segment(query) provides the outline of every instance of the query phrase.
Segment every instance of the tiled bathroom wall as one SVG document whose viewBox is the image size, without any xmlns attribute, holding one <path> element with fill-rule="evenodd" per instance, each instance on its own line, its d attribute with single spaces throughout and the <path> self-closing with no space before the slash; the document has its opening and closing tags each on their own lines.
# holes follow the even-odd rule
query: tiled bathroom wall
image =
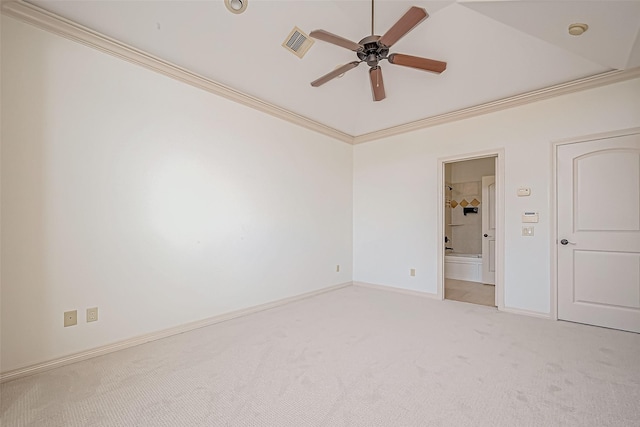
<svg viewBox="0 0 640 427">
<path fill-rule="evenodd" d="M 482 230 L 481 201 L 482 185 L 481 181 L 471 181 L 452 184 L 450 203 L 450 226 L 446 228 L 450 230 L 450 243 L 446 246 L 453 247 L 455 253 L 477 254 L 481 254 L 482 250 Z M 478 207 L 478 213 L 468 213 L 464 216 L 464 208 Z"/>
</svg>

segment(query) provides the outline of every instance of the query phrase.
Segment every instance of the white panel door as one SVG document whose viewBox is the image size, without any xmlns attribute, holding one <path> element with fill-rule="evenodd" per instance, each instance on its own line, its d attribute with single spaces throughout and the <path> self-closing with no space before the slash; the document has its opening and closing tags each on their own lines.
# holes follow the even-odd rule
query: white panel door
<svg viewBox="0 0 640 427">
<path fill-rule="evenodd" d="M 483 236 L 482 245 L 482 283 L 495 285 L 495 268 L 496 264 L 495 260 L 496 252 L 495 247 L 496 225 L 496 195 L 495 176 L 484 176 L 482 179 L 482 229 Z"/>
<path fill-rule="evenodd" d="M 557 146 L 558 299 L 558 318 L 583 323 L 636 332 L 640 332 L 640 134 L 629 135 Z"/>
</svg>

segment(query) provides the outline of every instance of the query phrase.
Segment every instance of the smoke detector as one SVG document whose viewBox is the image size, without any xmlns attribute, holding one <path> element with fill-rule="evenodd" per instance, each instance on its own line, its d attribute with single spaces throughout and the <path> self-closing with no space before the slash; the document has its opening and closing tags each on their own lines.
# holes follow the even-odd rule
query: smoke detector
<svg viewBox="0 0 640 427">
<path fill-rule="evenodd" d="M 581 35 L 588 30 L 588 25 L 583 23 L 574 23 L 570 25 L 569 24 L 568 30 L 569 34 L 575 36 L 579 36 Z"/>
</svg>

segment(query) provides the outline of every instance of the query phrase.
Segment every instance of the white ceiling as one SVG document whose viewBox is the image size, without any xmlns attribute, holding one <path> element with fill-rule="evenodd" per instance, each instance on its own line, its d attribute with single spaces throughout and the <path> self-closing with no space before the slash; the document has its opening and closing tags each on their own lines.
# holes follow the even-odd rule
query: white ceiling
<svg viewBox="0 0 640 427">
<path fill-rule="evenodd" d="M 361 135 L 616 69 L 627 69 L 640 66 L 640 0 L 561 1 L 477 0 L 417 1 L 377 0 L 375 4 L 375 32 L 381 35 L 412 6 L 424 7 L 431 16 L 393 46 L 391 51 L 446 61 L 449 68 L 438 75 L 382 62 L 387 99 L 373 103 L 366 63 L 318 88 L 311 87 L 309 83 L 340 65 L 357 59 L 353 52 L 318 40 L 301 60 L 280 46 L 295 25 L 308 33 L 315 29 L 323 29 L 357 42 L 371 32 L 371 1 L 249 0 L 247 11 L 239 15 L 229 13 L 222 0 L 176 1 L 154 0 L 113 1 L 85 0 L 79 1 L 31 0 L 33 4 L 220 83 L 353 136 Z M 590 29 L 580 37 L 570 36 L 566 30 L 572 22 L 586 22 Z"/>
</svg>

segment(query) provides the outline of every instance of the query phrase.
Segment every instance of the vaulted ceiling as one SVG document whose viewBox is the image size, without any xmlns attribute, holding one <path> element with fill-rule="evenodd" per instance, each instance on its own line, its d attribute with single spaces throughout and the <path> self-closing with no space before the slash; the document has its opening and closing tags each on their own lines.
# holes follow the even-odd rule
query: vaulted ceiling
<svg viewBox="0 0 640 427">
<path fill-rule="evenodd" d="M 412 5 L 426 9 L 430 16 L 394 45 L 391 51 L 446 61 L 448 69 L 440 75 L 382 62 L 387 98 L 373 103 L 367 65 L 363 64 L 318 88 L 311 87 L 310 82 L 341 65 L 358 59 L 353 51 L 317 40 L 301 60 L 281 46 L 295 25 L 307 33 L 321 28 L 356 42 L 371 34 L 371 4 L 370 0 L 354 1 L 248 0 L 248 7 L 243 14 L 229 13 L 222 0 L 192 1 L 112 1 L 86 0 L 78 1 L 28 0 L 34 5 L 265 102 L 352 136 L 357 136 L 615 70 L 627 70 L 640 66 L 640 0 L 561 1 L 477 0 L 414 1 L 380 0 L 375 1 L 375 34 L 384 34 Z M 581 36 L 568 35 L 568 26 L 576 22 L 589 24 L 588 30 Z"/>
</svg>

